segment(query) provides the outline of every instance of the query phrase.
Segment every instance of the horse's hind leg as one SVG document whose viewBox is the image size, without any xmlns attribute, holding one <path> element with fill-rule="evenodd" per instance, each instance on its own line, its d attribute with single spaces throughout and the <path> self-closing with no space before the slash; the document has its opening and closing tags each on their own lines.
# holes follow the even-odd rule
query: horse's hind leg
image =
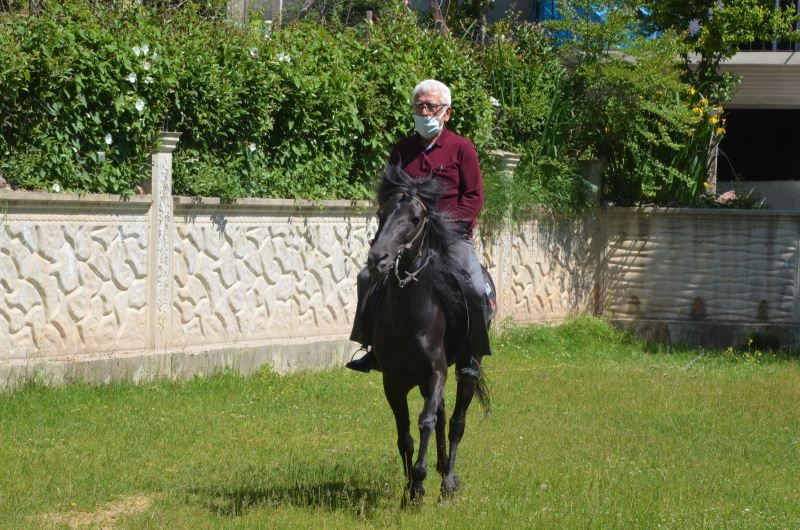
<svg viewBox="0 0 800 530">
<path fill-rule="evenodd" d="M 410 421 L 407 397 L 408 389 L 399 388 L 390 384 L 384 378 L 384 392 L 395 418 L 397 433 L 397 445 L 402 461 L 404 473 L 406 480 L 406 490 L 409 491 L 411 484 L 411 477 L 414 442 L 410 430 Z"/>
<path fill-rule="evenodd" d="M 449 440 L 450 444 L 449 455 L 446 471 L 443 477 L 441 489 L 442 496 L 446 497 L 454 493 L 458 489 L 460 484 L 458 476 L 454 473 L 457 448 L 463 436 L 465 429 L 467 411 L 470 405 L 476 390 L 477 383 L 474 379 L 468 378 L 459 378 L 457 383 L 456 400 L 453 413 L 449 423 Z"/>
</svg>

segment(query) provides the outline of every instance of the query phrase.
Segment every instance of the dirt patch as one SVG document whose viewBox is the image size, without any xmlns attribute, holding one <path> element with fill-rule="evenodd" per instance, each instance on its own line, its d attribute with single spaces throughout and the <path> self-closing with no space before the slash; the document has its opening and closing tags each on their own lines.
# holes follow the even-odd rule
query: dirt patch
<svg viewBox="0 0 800 530">
<path fill-rule="evenodd" d="M 64 513 L 56 513 L 42 514 L 37 518 L 47 526 L 60 525 L 65 525 L 75 529 L 90 526 L 94 528 L 112 529 L 121 517 L 144 512 L 152 505 L 153 496 L 134 495 L 103 505 L 93 512 L 81 511 L 72 511 Z"/>
</svg>

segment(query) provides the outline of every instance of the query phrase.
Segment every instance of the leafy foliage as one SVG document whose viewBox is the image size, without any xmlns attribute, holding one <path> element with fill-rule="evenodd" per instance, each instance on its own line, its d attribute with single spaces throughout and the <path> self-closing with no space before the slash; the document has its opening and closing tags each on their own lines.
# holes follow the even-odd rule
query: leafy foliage
<svg viewBox="0 0 800 530">
<path fill-rule="evenodd" d="M 53 5 L 38 17 L 8 16 L 0 21 L 0 38 L 4 49 L 14 53 L 3 53 L 0 81 L 0 111 L 2 132 L 0 170 L 10 182 L 26 187 L 48 189 L 55 185 L 64 189 L 128 194 L 140 180 L 166 108 L 170 80 L 165 77 L 169 69 L 159 56 L 162 31 L 153 19 L 138 11 L 99 11 L 94 14 L 83 4 Z M 148 54 L 131 50 L 149 42 Z"/>
<path fill-rule="evenodd" d="M 603 25 L 584 17 L 579 8 L 590 0 L 575 0 L 567 5 L 564 18 L 545 28 L 511 19 L 491 27 L 484 47 L 419 26 L 417 16 L 398 5 L 383 7 L 378 21 L 348 26 L 340 23 L 294 22 L 275 32 L 258 20 L 243 28 L 217 17 L 218 9 L 210 4 L 186 4 L 180 9 L 165 9 L 153 3 L 135 4 L 125 9 L 73 1 L 46 5 L 38 17 L 16 10 L 0 19 L 0 70 L 0 173 L 16 188 L 131 194 L 148 173 L 148 158 L 161 128 L 184 132 L 174 157 L 176 193 L 223 197 L 368 198 L 393 142 L 413 130 L 408 98 L 415 83 L 429 77 L 441 79 L 453 89 L 453 116 L 448 126 L 474 141 L 484 165 L 488 192 L 487 217 L 529 216 L 535 203 L 557 211 L 577 211 L 590 205 L 592 188 L 581 171 L 583 159 L 605 159 L 603 197 L 619 204 L 701 204 L 711 148 L 725 130 L 722 111 L 682 78 L 678 57 L 688 54 L 684 35 L 668 30 L 653 40 L 639 36 L 642 20 L 622 2 L 608 0 L 609 14 Z M 495 170 L 489 152 L 496 147 L 520 152 L 522 163 L 513 179 Z"/>
<path fill-rule="evenodd" d="M 564 7 L 564 19 L 551 22 L 550 27 L 562 40 L 559 52 L 565 64 L 570 65 L 567 79 L 569 98 L 576 103 L 572 108 L 574 128 L 571 143 L 580 158 L 605 160 L 608 165 L 604 178 L 603 196 L 617 204 L 630 205 L 646 202 L 692 204 L 696 199 L 707 176 L 710 127 L 702 121 L 705 116 L 693 111 L 693 88 L 682 80 L 677 57 L 684 51 L 678 36 L 668 31 L 655 40 L 641 35 L 637 11 L 620 4 L 609 3 L 605 23 L 595 22 L 585 15 L 594 3 L 590 0 L 575 0 Z"/>
<path fill-rule="evenodd" d="M 797 41 L 800 36 L 794 27 L 798 19 L 794 7 L 786 6 L 776 10 L 774 0 L 697 0 L 690 2 L 679 0 L 650 0 L 646 2 L 652 13 L 647 22 L 655 28 L 673 31 L 680 35 L 687 45 L 686 52 L 697 54 L 694 60 L 685 52 L 684 57 L 687 65 L 686 72 L 693 83 L 707 93 L 710 100 L 718 103 L 727 99 L 735 83 L 733 76 L 719 72 L 718 67 L 721 61 L 732 56 L 744 45 L 759 40 L 786 40 Z M 696 67 L 688 67 L 694 61 L 698 62 Z"/>
</svg>

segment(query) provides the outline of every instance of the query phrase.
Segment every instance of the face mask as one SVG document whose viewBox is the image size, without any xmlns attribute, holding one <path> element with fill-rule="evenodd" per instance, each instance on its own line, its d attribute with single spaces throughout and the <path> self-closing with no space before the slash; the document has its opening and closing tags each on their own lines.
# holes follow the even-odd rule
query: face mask
<svg viewBox="0 0 800 530">
<path fill-rule="evenodd" d="M 414 119 L 416 131 L 425 139 L 433 139 L 441 132 L 442 125 L 439 119 L 436 115 L 426 116 L 420 116 L 415 114 L 413 117 Z"/>
</svg>

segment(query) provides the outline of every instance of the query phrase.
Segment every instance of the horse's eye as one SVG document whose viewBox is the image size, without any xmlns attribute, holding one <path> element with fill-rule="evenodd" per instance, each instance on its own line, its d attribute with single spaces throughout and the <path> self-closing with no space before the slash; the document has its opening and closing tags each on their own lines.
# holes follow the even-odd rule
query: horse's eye
<svg viewBox="0 0 800 530">
<path fill-rule="evenodd" d="M 420 220 L 420 218 L 415 216 L 411 220 L 414 225 L 415 226 L 417 226 L 419 224 Z"/>
</svg>

